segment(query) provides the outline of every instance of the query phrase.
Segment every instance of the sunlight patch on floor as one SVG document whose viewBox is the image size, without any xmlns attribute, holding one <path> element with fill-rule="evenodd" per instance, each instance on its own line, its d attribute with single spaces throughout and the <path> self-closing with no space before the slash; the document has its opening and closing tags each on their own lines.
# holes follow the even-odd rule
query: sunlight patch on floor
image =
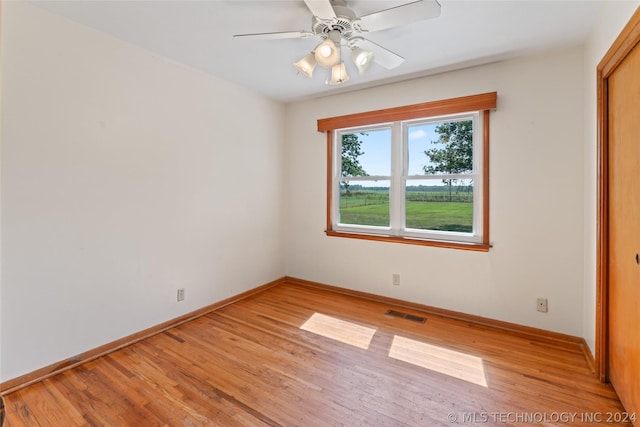
<svg viewBox="0 0 640 427">
<path fill-rule="evenodd" d="M 318 313 L 315 313 L 299 328 L 307 331 L 353 346 L 367 350 L 377 329 L 363 326 L 350 322 L 346 321 L 330 316 Z"/>
<path fill-rule="evenodd" d="M 487 383 L 482 358 L 475 356 L 418 341 L 395 335 L 389 353 L 389 357 L 399 360 L 469 382 L 485 387 L 487 387 Z"/>
</svg>

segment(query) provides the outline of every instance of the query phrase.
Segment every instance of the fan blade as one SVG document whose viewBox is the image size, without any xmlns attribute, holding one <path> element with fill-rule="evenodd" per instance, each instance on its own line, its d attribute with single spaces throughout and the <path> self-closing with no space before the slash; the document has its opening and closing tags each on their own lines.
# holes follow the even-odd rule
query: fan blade
<svg viewBox="0 0 640 427">
<path fill-rule="evenodd" d="M 392 69 L 397 67 L 404 62 L 404 58 L 385 48 L 371 41 L 366 39 L 362 39 L 357 45 L 364 50 L 372 52 L 374 56 L 374 61 L 385 68 Z"/>
<path fill-rule="evenodd" d="M 311 37 L 315 34 L 307 31 L 290 31 L 288 32 L 275 32 L 265 33 L 243 34 L 238 34 L 233 36 L 234 39 L 241 39 L 245 40 L 249 39 L 256 40 L 270 40 L 277 39 L 300 38 L 306 38 Z"/>
<path fill-rule="evenodd" d="M 336 18 L 336 14 L 331 4 L 330 0 L 304 0 L 307 6 L 315 17 L 322 19 L 331 19 Z"/>
<path fill-rule="evenodd" d="M 365 32 L 372 32 L 403 25 L 440 16 L 441 11 L 441 7 L 437 0 L 419 0 L 414 2 L 384 10 L 360 17 L 358 24 L 361 30 Z"/>
</svg>

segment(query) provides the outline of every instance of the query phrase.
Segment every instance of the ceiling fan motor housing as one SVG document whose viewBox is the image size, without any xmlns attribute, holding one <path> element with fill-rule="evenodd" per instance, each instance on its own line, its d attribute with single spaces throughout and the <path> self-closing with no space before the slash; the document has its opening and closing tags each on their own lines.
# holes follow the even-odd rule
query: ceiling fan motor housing
<svg viewBox="0 0 640 427">
<path fill-rule="evenodd" d="M 343 39 L 349 40 L 356 30 L 353 25 L 353 22 L 358 16 L 350 9 L 343 5 L 337 4 L 337 1 L 333 6 L 336 16 L 335 18 L 326 20 L 313 17 L 312 24 L 312 30 L 314 34 L 324 39 L 329 38 L 329 33 L 335 30 L 339 32 Z"/>
</svg>

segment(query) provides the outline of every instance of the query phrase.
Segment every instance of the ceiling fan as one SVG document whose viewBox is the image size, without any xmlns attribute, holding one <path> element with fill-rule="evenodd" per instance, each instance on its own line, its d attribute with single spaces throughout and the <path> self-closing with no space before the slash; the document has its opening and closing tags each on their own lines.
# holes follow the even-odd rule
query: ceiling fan
<svg viewBox="0 0 640 427">
<path fill-rule="evenodd" d="M 365 34 L 440 16 L 440 5 L 437 0 L 419 0 L 359 17 L 346 4 L 346 0 L 303 0 L 313 15 L 311 31 L 295 31 L 243 34 L 233 35 L 237 39 L 254 39 L 263 40 L 318 37 L 323 41 L 316 48 L 293 65 L 305 76 L 312 77 L 316 65 L 331 69 L 331 79 L 326 82 L 333 85 L 344 83 L 349 79 L 341 54 L 341 46 L 349 48 L 352 59 L 360 74 L 364 74 L 374 62 L 388 69 L 392 69 L 400 65 L 405 60 L 401 56 L 365 38 Z"/>
</svg>

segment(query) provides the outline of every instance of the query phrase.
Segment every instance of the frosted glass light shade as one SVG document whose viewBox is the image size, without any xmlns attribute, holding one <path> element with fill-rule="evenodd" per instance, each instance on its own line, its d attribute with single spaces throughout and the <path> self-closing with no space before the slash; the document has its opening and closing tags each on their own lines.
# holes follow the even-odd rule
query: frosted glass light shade
<svg viewBox="0 0 640 427">
<path fill-rule="evenodd" d="M 358 69 L 360 75 L 364 74 L 369 68 L 374 60 L 374 56 L 372 52 L 366 51 L 360 48 L 356 47 L 357 48 L 352 49 L 351 54 L 352 59 L 354 63 Z"/>
<path fill-rule="evenodd" d="M 331 79 L 329 82 L 330 85 L 337 85 L 345 82 L 349 80 L 349 76 L 348 76 L 344 62 L 342 62 L 333 66 L 331 72 Z"/>
<path fill-rule="evenodd" d="M 297 62 L 293 64 L 296 69 L 301 73 L 310 78 L 312 77 L 315 68 L 317 63 L 315 56 L 313 52 L 312 52 L 307 55 Z"/>
<path fill-rule="evenodd" d="M 315 58 L 318 64 L 325 68 L 329 68 L 339 63 L 340 59 L 340 53 L 339 49 L 333 41 L 328 39 L 318 45 L 315 50 Z"/>
</svg>

